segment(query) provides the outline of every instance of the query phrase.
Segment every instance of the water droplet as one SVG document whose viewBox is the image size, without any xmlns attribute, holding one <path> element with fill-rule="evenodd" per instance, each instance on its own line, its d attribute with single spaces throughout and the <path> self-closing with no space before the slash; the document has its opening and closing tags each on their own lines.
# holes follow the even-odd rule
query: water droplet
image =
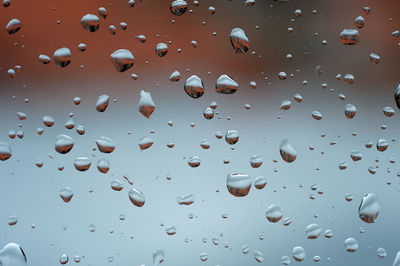
<svg viewBox="0 0 400 266">
<path fill-rule="evenodd" d="M 23 250 L 18 244 L 14 243 L 7 243 L 0 252 L 0 265 L 5 266 L 27 266 L 27 261 L 26 256 Z"/>
<path fill-rule="evenodd" d="M 166 55 L 168 51 L 168 47 L 167 44 L 163 43 L 158 43 L 156 46 L 155 52 L 157 56 L 162 57 Z"/>
<path fill-rule="evenodd" d="M 195 199 L 195 198 L 194 194 L 188 194 L 190 195 L 182 196 L 177 196 L 177 201 L 179 205 L 190 205 L 194 203 Z"/>
<path fill-rule="evenodd" d="M 312 111 L 312 117 L 316 120 L 321 120 L 323 118 L 322 114 L 318 111 Z"/>
<path fill-rule="evenodd" d="M 263 158 L 261 156 L 257 155 L 254 155 L 250 157 L 250 164 L 252 168 L 256 168 L 260 167 L 263 163 Z"/>
<path fill-rule="evenodd" d="M 181 76 L 180 71 L 179 73 L 176 69 L 174 72 L 172 72 L 169 78 L 170 81 L 179 81 L 180 79 L 180 74 Z"/>
<path fill-rule="evenodd" d="M 139 207 L 143 207 L 145 203 L 145 198 L 142 192 L 134 188 L 131 188 L 129 191 L 129 198 L 132 203 L 136 206 Z"/>
<path fill-rule="evenodd" d="M 120 191 L 123 190 L 123 184 L 118 180 L 113 180 L 110 184 L 112 189 L 116 191 Z"/>
<path fill-rule="evenodd" d="M 12 153 L 11 148 L 9 144 L 5 142 L 0 142 L 0 159 L 1 161 L 5 161 L 9 159 L 12 155 Z"/>
<path fill-rule="evenodd" d="M 281 263 L 284 265 L 289 265 L 291 262 L 290 258 L 287 256 L 283 256 L 281 259 Z"/>
<path fill-rule="evenodd" d="M 201 253 L 200 255 L 200 259 L 203 263 L 204 262 L 208 260 L 208 254 L 206 253 Z"/>
<path fill-rule="evenodd" d="M 165 230 L 168 236 L 169 235 L 175 235 L 177 231 L 175 226 L 171 226 L 167 228 L 165 229 L 167 230 Z"/>
<path fill-rule="evenodd" d="M 382 152 L 386 150 L 388 146 L 388 142 L 384 139 L 379 139 L 377 142 L 377 146 L 376 144 L 377 150 Z"/>
<path fill-rule="evenodd" d="M 45 64 L 49 64 L 51 60 L 52 59 L 48 56 L 43 54 L 40 54 L 38 58 L 41 63 Z"/>
<path fill-rule="evenodd" d="M 375 223 L 376 220 L 379 214 L 380 208 L 379 203 L 378 205 L 378 200 L 375 194 L 371 193 L 370 193 L 363 197 L 363 198 L 358 209 L 358 214 L 361 220 L 367 223 Z"/>
<path fill-rule="evenodd" d="M 143 137 L 139 142 L 139 146 L 141 150 L 144 150 L 150 148 L 153 144 L 154 143 L 153 139 L 152 139 L 148 137 Z"/>
<path fill-rule="evenodd" d="M 91 161 L 86 157 L 79 157 L 75 159 L 74 162 L 73 162 L 76 169 L 76 170 L 81 171 L 86 171 L 90 168 L 91 164 Z"/>
<path fill-rule="evenodd" d="M 387 255 L 387 251 L 383 248 L 381 247 L 377 249 L 377 254 L 379 258 L 385 258 Z"/>
<path fill-rule="evenodd" d="M 233 28 L 231 32 L 229 38 L 230 36 L 230 41 L 232 45 L 232 46 L 236 53 L 244 53 L 248 51 L 249 47 L 249 41 L 244 31 L 240 28 Z"/>
<path fill-rule="evenodd" d="M 188 161 L 188 165 L 193 168 L 197 167 L 199 166 L 201 162 L 199 157 L 197 156 L 191 156 Z"/>
<path fill-rule="evenodd" d="M 61 67 L 65 67 L 69 65 L 71 61 L 71 53 L 69 49 L 64 47 L 62 48 L 58 49 L 54 52 L 53 56 L 55 64 Z"/>
<path fill-rule="evenodd" d="M 99 9 L 98 7 L 98 11 L 99 17 L 100 15 L 103 19 L 107 19 L 106 18 L 108 14 L 107 11 L 104 7 L 100 7 Z"/>
<path fill-rule="evenodd" d="M 346 251 L 349 252 L 353 252 L 357 251 L 358 247 L 358 243 L 356 239 L 352 237 L 348 238 L 347 238 L 344 243 Z"/>
<path fill-rule="evenodd" d="M 133 66 L 134 62 L 134 57 L 130 51 L 126 49 L 118 49 L 112 53 L 110 57 L 113 64 L 118 72 L 123 72 L 129 69 Z"/>
<path fill-rule="evenodd" d="M 104 95 L 100 95 L 97 99 L 96 105 L 96 109 L 98 112 L 102 112 L 106 111 L 107 108 L 109 103 L 109 96 L 105 94 Z"/>
<path fill-rule="evenodd" d="M 67 264 L 69 260 L 68 256 L 66 254 L 62 254 L 59 259 L 60 264 Z"/>
<path fill-rule="evenodd" d="M 246 174 L 237 173 L 235 174 L 228 174 L 227 176 L 227 180 L 226 182 L 228 191 L 234 196 L 238 197 L 242 197 L 247 196 L 249 192 L 251 187 L 251 180 L 250 176 Z"/>
<path fill-rule="evenodd" d="M 362 159 L 362 153 L 358 150 L 352 150 L 350 156 L 353 161 L 358 161 Z"/>
<path fill-rule="evenodd" d="M 232 78 L 227 75 L 223 74 L 225 75 L 221 75 L 216 82 L 216 91 L 217 93 L 226 94 L 232 94 L 236 92 L 238 88 L 238 84 Z"/>
<path fill-rule="evenodd" d="M 225 136 L 225 139 L 228 144 L 233 145 L 237 143 L 239 139 L 239 133 L 235 130 L 228 130 Z"/>
<path fill-rule="evenodd" d="M 185 81 L 184 88 L 185 92 L 190 96 L 195 99 L 201 97 L 204 93 L 204 85 L 202 81 L 198 76 L 194 75 L 192 75 Z"/>
<path fill-rule="evenodd" d="M 261 176 L 260 176 L 256 178 L 254 182 L 254 185 L 256 189 L 263 189 L 267 184 L 267 179 L 265 177 Z"/>
<path fill-rule="evenodd" d="M 82 17 L 81 22 L 80 22 L 83 28 L 90 32 L 94 32 L 98 30 L 100 25 L 99 18 L 95 15 L 91 14 L 87 14 Z"/>
<path fill-rule="evenodd" d="M 186 11 L 188 6 L 187 7 L 187 2 L 183 0 L 175 0 L 171 3 L 170 10 L 174 15 L 179 16 L 183 15 Z"/>
<path fill-rule="evenodd" d="M 305 259 L 306 255 L 305 251 L 302 247 L 298 246 L 297 246 L 293 248 L 292 255 L 295 260 L 299 262 L 303 261 Z"/>
<path fill-rule="evenodd" d="M 340 34 L 339 36 L 341 40 L 342 44 L 347 45 L 355 45 L 359 43 L 359 34 L 358 30 L 354 29 L 344 29 Z"/>
<path fill-rule="evenodd" d="M 351 104 L 346 104 L 345 109 L 345 116 L 349 119 L 353 119 L 356 114 L 357 110 L 355 106 Z"/>
<path fill-rule="evenodd" d="M 306 227 L 305 232 L 307 239 L 317 239 L 322 231 L 322 227 L 317 224 L 313 223 Z"/>
<path fill-rule="evenodd" d="M 357 16 L 359 17 L 355 18 L 354 23 L 355 26 L 359 29 L 363 28 L 365 25 L 365 21 L 363 17 L 361 16 Z"/>
<path fill-rule="evenodd" d="M 283 160 L 289 163 L 290 163 L 296 160 L 297 156 L 297 152 L 289 141 L 288 139 L 283 139 L 280 144 L 280 153 Z"/>
<path fill-rule="evenodd" d="M 19 31 L 20 30 L 22 25 L 21 26 L 21 22 L 18 19 L 14 18 L 15 19 L 11 19 L 6 26 L 5 29 L 10 35 L 15 33 Z"/>
<path fill-rule="evenodd" d="M 106 137 L 101 137 L 95 141 L 99 151 L 105 153 L 109 153 L 113 152 L 115 148 L 115 144 L 114 143 L 110 138 Z"/>
<path fill-rule="evenodd" d="M 97 169 L 102 173 L 106 173 L 108 172 L 110 168 L 109 161 L 105 159 L 100 159 L 99 161 L 98 159 L 97 165 Z"/>
<path fill-rule="evenodd" d="M 376 64 L 380 63 L 380 56 L 374 53 L 371 53 L 369 56 L 371 62 Z"/>
<path fill-rule="evenodd" d="M 257 250 L 256 249 L 253 253 L 254 257 L 257 262 L 262 263 L 264 259 L 263 253 L 261 251 Z"/>
<path fill-rule="evenodd" d="M 155 109 L 155 104 L 150 93 L 143 90 L 141 90 L 140 95 L 139 108 L 138 108 L 140 113 L 144 115 L 147 118 L 149 118 Z"/>
<path fill-rule="evenodd" d="M 165 254 L 163 250 L 155 250 L 153 253 L 153 265 L 156 266 L 157 266 L 163 262 L 164 262 L 165 258 Z"/>
<path fill-rule="evenodd" d="M 66 135 L 62 134 L 57 136 L 55 144 L 55 150 L 60 153 L 62 154 L 66 154 L 67 153 L 73 148 L 74 144 L 74 142 L 72 138 Z"/>
<path fill-rule="evenodd" d="M 281 219 L 283 215 L 283 213 L 278 205 L 272 204 L 267 209 L 265 214 L 268 221 L 274 223 L 279 222 Z"/>
<path fill-rule="evenodd" d="M 72 198 L 74 194 L 74 193 L 71 188 L 67 187 L 63 187 L 65 188 L 62 188 L 59 192 L 60 197 L 62 198 L 64 202 L 69 203 Z"/>
</svg>

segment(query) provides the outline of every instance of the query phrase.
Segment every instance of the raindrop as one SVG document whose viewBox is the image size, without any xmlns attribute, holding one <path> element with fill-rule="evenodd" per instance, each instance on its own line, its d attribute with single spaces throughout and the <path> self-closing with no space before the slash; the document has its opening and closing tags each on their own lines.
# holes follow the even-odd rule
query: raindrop
<svg viewBox="0 0 400 266">
<path fill-rule="evenodd" d="M 55 150 L 60 153 L 62 154 L 66 154 L 67 153 L 73 148 L 74 144 L 74 142 L 72 138 L 66 135 L 62 134 L 57 136 L 55 144 Z"/>
<path fill-rule="evenodd" d="M 143 207 L 145 203 L 145 198 L 142 192 L 134 188 L 131 188 L 129 191 L 129 198 L 132 203 L 136 206 L 139 207 Z"/>
<path fill-rule="evenodd" d="M 267 209 L 265 214 L 268 221 L 274 223 L 279 222 L 281 219 L 283 215 L 283 213 L 278 205 L 272 204 Z"/>
<path fill-rule="evenodd" d="M 180 79 L 180 73 L 176 70 L 173 72 L 172 72 L 169 78 L 170 81 L 179 81 Z"/>
<path fill-rule="evenodd" d="M 102 112 L 106 111 L 107 108 L 109 103 L 109 96 L 105 94 L 104 95 L 100 95 L 97 99 L 96 105 L 96 109 L 98 112 Z"/>
<path fill-rule="evenodd" d="M 64 47 L 64 48 L 57 49 L 54 53 L 53 57 L 56 64 L 57 65 L 61 67 L 65 67 L 69 65 L 71 61 L 71 53 L 69 49 Z"/>
<path fill-rule="evenodd" d="M 133 66 L 134 62 L 134 57 L 130 51 L 126 49 L 118 49 L 112 53 L 110 57 L 113 64 L 118 72 L 123 72 L 129 69 Z"/>
<path fill-rule="evenodd" d="M 342 44 L 347 45 L 355 45 L 359 43 L 359 34 L 358 30 L 354 29 L 344 29 L 340 34 L 339 36 L 341 40 Z"/>
<path fill-rule="evenodd" d="M 244 31 L 240 28 L 233 28 L 230 34 L 230 43 L 231 41 L 232 46 L 236 53 L 244 53 L 248 51 L 249 47 L 249 41 Z"/>
<path fill-rule="evenodd" d="M 217 93 L 226 94 L 232 94 L 236 92 L 238 88 L 238 84 L 230 77 L 227 75 L 221 75 L 218 79 L 216 83 L 216 91 Z"/>
<path fill-rule="evenodd" d="M 257 250 L 256 249 L 253 253 L 254 257 L 257 262 L 262 263 L 264 259 L 263 253 L 261 251 Z"/>
<path fill-rule="evenodd" d="M 353 252 L 357 251 L 358 247 L 358 243 L 356 239 L 352 237 L 348 238 L 347 238 L 344 243 L 346 251 L 349 252 Z"/>
<path fill-rule="evenodd" d="M 150 93 L 143 90 L 141 90 L 140 95 L 139 106 L 138 108 L 140 113 L 144 115 L 147 118 L 149 118 L 155 109 L 155 104 Z"/>
<path fill-rule="evenodd" d="M 225 136 L 225 139 L 228 144 L 233 145 L 237 143 L 239 139 L 239 133 L 235 130 L 228 130 Z"/>
<path fill-rule="evenodd" d="M 346 104 L 345 109 L 345 116 L 349 119 L 351 119 L 355 117 L 357 110 L 355 106 L 351 104 Z"/>
<path fill-rule="evenodd" d="M 83 16 L 81 20 L 81 24 L 83 28 L 90 32 L 94 32 L 98 30 L 100 25 L 99 20 L 99 18 L 95 15 L 91 14 L 87 14 Z"/>
<path fill-rule="evenodd" d="M 143 137 L 139 142 L 139 146 L 141 150 L 144 150 L 150 148 L 153 144 L 154 143 L 153 139 L 152 139 L 148 137 Z"/>
<path fill-rule="evenodd" d="M 157 56 L 162 57 L 166 55 L 168 51 L 168 47 L 167 44 L 163 43 L 158 43 L 156 46 L 156 47 L 155 51 Z"/>
<path fill-rule="evenodd" d="M 234 196 L 238 197 L 242 197 L 248 195 L 249 192 L 251 187 L 251 179 L 249 175 L 245 174 L 235 173 L 237 174 L 229 174 L 228 173 L 226 182 L 228 191 Z"/>
<path fill-rule="evenodd" d="M 376 220 L 379 214 L 380 208 L 379 203 L 378 205 L 378 200 L 375 194 L 371 193 L 370 193 L 363 197 L 363 198 L 358 209 L 358 214 L 361 220 L 367 223 L 375 223 Z"/>
<path fill-rule="evenodd" d="M 201 97 L 204 93 L 204 85 L 202 81 L 198 76 L 194 75 L 192 75 L 185 81 L 184 88 L 185 92 L 190 96 L 195 99 Z"/>
<path fill-rule="evenodd" d="M 99 161 L 98 159 L 97 165 L 97 169 L 102 173 L 106 173 L 108 172 L 110 168 L 109 161 L 105 159 L 100 159 Z"/>
<path fill-rule="evenodd" d="M 293 248 L 292 255 L 295 260 L 299 262 L 303 261 L 305 259 L 306 255 L 305 251 L 302 247 L 298 246 L 297 246 Z"/>
<path fill-rule="evenodd" d="M 297 152 L 296 151 L 289 141 L 288 139 L 283 139 L 280 144 L 280 153 L 283 160 L 289 163 L 290 163 L 296 160 L 297 156 Z"/>
<path fill-rule="evenodd" d="M 18 32 L 21 28 L 21 23 L 18 19 L 14 18 L 15 19 L 11 19 L 6 26 L 5 29 L 10 35 L 15 33 Z"/>
<path fill-rule="evenodd" d="M 75 159 L 73 163 L 76 169 L 76 170 L 81 171 L 86 171 L 90 168 L 91 164 L 91 161 L 86 157 L 79 157 Z"/>
<path fill-rule="evenodd" d="M 183 15 L 186 11 L 188 6 L 187 7 L 187 2 L 183 0 L 175 0 L 171 3 L 170 10 L 174 15 L 179 16 Z"/>
<path fill-rule="evenodd" d="M 14 243 L 9 243 L 4 246 L 2 250 L 0 250 L 0 265 L 5 266 L 27 266 L 27 261 L 25 253 L 21 247 L 18 244 Z"/>
<path fill-rule="evenodd" d="M 306 227 L 305 232 L 307 239 L 317 239 L 319 236 L 322 230 L 321 226 L 317 225 L 319 224 L 312 223 Z"/>
<path fill-rule="evenodd" d="M 12 153 L 11 148 L 9 144 L 5 142 L 0 142 L 0 159 L 1 161 L 5 161 L 11 157 L 12 155 Z"/>
<path fill-rule="evenodd" d="M 51 58 L 49 56 L 42 54 L 38 56 L 38 58 L 41 63 L 45 64 L 49 64 L 51 62 Z"/>
<path fill-rule="evenodd" d="M 67 203 L 70 202 L 74 194 L 74 193 L 71 188 L 67 187 L 62 188 L 59 192 L 59 194 L 63 201 Z"/>
</svg>

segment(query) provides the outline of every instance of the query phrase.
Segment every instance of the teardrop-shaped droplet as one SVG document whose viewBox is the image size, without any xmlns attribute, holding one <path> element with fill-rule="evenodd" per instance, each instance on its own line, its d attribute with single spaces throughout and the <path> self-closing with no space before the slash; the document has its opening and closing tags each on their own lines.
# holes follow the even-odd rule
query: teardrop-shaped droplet
<svg viewBox="0 0 400 266">
<path fill-rule="evenodd" d="M 113 64 L 118 72 L 123 72 L 129 69 L 133 66 L 134 62 L 134 57 L 132 53 L 129 50 L 125 49 L 118 49 L 112 53 L 110 57 Z"/>
<path fill-rule="evenodd" d="M 139 108 L 138 108 L 140 113 L 144 115 L 147 118 L 149 118 L 155 109 L 155 104 L 150 93 L 143 90 L 141 90 L 140 95 Z"/>
<path fill-rule="evenodd" d="M 280 144 L 280 153 L 283 160 L 289 163 L 290 163 L 296 160 L 297 156 L 297 152 L 289 141 L 288 139 L 283 139 Z"/>
<path fill-rule="evenodd" d="M 243 29 L 239 28 L 233 28 L 231 32 L 229 38 L 230 36 L 230 41 L 232 45 L 232 46 L 236 53 L 244 53 L 248 51 L 249 49 L 249 41 Z"/>
<path fill-rule="evenodd" d="M 59 194 L 63 201 L 67 203 L 70 202 L 74 194 L 74 193 L 71 188 L 67 187 L 62 188 L 59 192 Z"/>
<path fill-rule="evenodd" d="M 234 174 L 229 174 L 228 173 L 226 182 L 228 191 L 234 196 L 238 197 L 242 197 L 247 196 L 249 192 L 251 187 L 251 180 L 250 176 L 246 174 L 236 173 Z"/>
</svg>

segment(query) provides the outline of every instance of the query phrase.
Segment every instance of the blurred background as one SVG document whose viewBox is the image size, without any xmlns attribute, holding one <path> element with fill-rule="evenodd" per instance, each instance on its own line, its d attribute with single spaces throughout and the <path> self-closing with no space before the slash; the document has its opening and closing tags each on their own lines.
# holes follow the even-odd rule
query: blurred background
<svg viewBox="0 0 400 266">
<path fill-rule="evenodd" d="M 400 29 L 399 2 L 395 0 L 368 1 L 364 0 L 320 0 L 277 2 L 270 0 L 257 0 L 253 6 L 246 6 L 243 0 L 200 0 L 197 7 L 189 0 L 187 13 L 176 17 L 169 11 L 172 0 L 136 0 L 134 7 L 130 7 L 127 0 L 69 0 L 11 0 L 11 6 L 0 8 L 0 26 L 15 18 L 22 22 L 21 30 L 10 36 L 4 29 L 0 34 L 0 140 L 11 144 L 12 158 L 0 163 L 0 248 L 10 242 L 19 243 L 25 252 L 29 265 L 57 265 L 62 254 L 68 255 L 70 265 L 78 254 L 83 265 L 153 265 L 153 250 L 162 249 L 165 254 L 164 265 L 259 265 L 252 254 L 256 250 L 262 252 L 264 265 L 280 265 L 282 256 L 289 256 L 293 264 L 292 248 L 302 246 L 307 255 L 302 264 L 312 265 L 314 256 L 321 256 L 318 265 L 391 265 L 400 247 L 398 242 L 400 217 L 397 206 L 399 199 L 399 115 L 393 96 L 400 72 L 399 39 L 392 37 L 392 32 Z M 230 194 L 225 186 L 228 173 L 246 173 L 253 179 L 264 175 L 268 185 L 261 191 L 252 186 L 247 197 L 237 198 Z M 371 192 L 379 198 L 380 212 L 375 224 L 366 224 L 357 215 L 362 197 Z M 129 49 L 135 57 L 135 65 L 126 72 L 116 72 L 109 55 L 117 49 Z M 344 46 L 338 36 L 342 30 L 355 28 L 353 21 L 358 15 L 365 18 L 358 46 Z M 243 28 L 249 40 L 250 48 L 246 54 L 236 54 L 230 43 L 229 34 L 236 27 Z M 185 80 L 192 75 L 200 76 L 205 86 L 205 94 L 199 99 L 190 98 L 183 89 Z M 239 90 L 231 96 L 215 93 L 215 82 L 221 74 L 227 74 L 239 84 Z M 101 6 L 109 12 L 106 19 L 100 18 L 100 29 L 89 33 L 79 23 L 85 14 L 96 14 Z M 156 106 L 149 120 L 137 111 L 141 90 L 150 91 Z M 264 211 L 274 203 L 293 221 L 289 226 L 268 222 Z M 287 137 L 298 152 L 297 160 L 289 165 L 279 155 L 279 143 Z M 54 149 L 55 139 L 61 133 L 74 138 L 75 147 L 67 154 L 59 154 Z M 69 47 L 72 55 L 70 65 L 62 69 L 54 63 L 53 52 L 62 47 Z M 94 141 L 103 136 L 111 138 L 117 147 L 112 154 L 98 152 Z M 142 208 L 133 205 L 127 196 L 131 186 L 143 192 L 147 201 Z M 239 131 L 239 141 L 232 146 L 214 136 L 218 130 L 224 134 L 231 129 Z M 80 156 L 90 157 L 92 164 L 88 171 L 78 172 L 72 162 Z M 318 239 L 306 239 L 305 228 L 312 223 L 320 224 L 322 232 Z M 104 114 L 96 111 L 96 99 L 103 94 L 110 95 L 110 103 Z M 71 112 L 74 123 L 86 127 L 84 136 L 64 126 Z M 211 120 L 204 119 L 203 110 L 216 100 L 218 114 Z M 67 185 L 75 192 L 71 202 L 65 204 L 58 192 Z M 96 162 L 105 157 L 111 164 L 107 175 L 96 170 Z M 357 239 L 359 248 L 353 253 L 346 252 L 344 241 L 350 237 Z M 189 206 L 179 205 L 175 197 L 195 194 L 195 202 Z M 156 43 L 168 43 L 168 54 L 162 58 L 155 54 Z M 347 119 L 344 114 L 345 105 L 351 103 L 358 109 L 354 119 Z M 141 152 L 138 143 L 146 135 L 154 140 L 153 146 Z M 376 151 L 375 143 L 383 137 L 390 144 L 385 152 Z M 251 168 L 250 157 L 257 154 L 264 159 L 260 168 Z M 191 156 L 199 156 L 202 165 L 192 169 L 187 162 Z M 41 121 L 46 114 L 55 119 L 54 127 L 46 128 Z M 22 130 L 25 137 L 12 139 L 7 136 L 10 130 Z M 362 160 L 354 163 L 350 157 L 352 149 L 362 152 Z M 121 191 L 114 191 L 109 183 L 118 179 L 125 188 Z M 179 82 L 170 82 L 169 76 L 175 69 L 182 74 Z M 40 53 L 52 57 L 52 63 L 44 65 L 38 59 Z M 387 106 L 396 109 L 394 117 L 385 117 L 382 111 Z M 22 68 L 12 80 L 6 72 L 18 65 Z M 293 102 L 289 111 L 278 109 L 284 99 Z M 369 53 L 377 53 L 381 59 L 379 64 L 370 63 Z M 342 77 L 350 72 L 355 78 L 353 85 L 347 84 Z M 387 250 L 387 257 L 379 258 L 376 251 L 381 247 Z M 210 142 L 210 150 L 201 149 L 200 144 L 205 138 Z M 166 235 L 165 228 L 176 226 L 176 235 Z M 311 111 L 319 111 L 323 117 L 320 121 L 312 118 Z M 26 112 L 27 119 L 20 122 L 16 112 Z M 17 224 L 9 226 L 9 216 L 18 216 Z M 327 229 L 334 231 L 331 240 L 322 236 Z M 293 97 L 297 92 L 305 98 L 300 104 Z M 78 50 L 80 42 L 88 45 L 85 53 Z M 141 44 L 135 36 L 146 35 L 146 42 Z M 370 150 L 364 146 L 369 139 L 375 144 Z M 285 71 L 288 77 L 281 81 L 277 74 Z M 110 24 L 118 28 L 114 36 L 109 31 Z M 73 97 L 81 97 L 81 105 L 73 104 Z M 347 169 L 339 170 L 339 162 L 347 162 Z M 201 253 L 208 253 L 207 262 L 200 261 Z M 243 255 L 242 245 L 248 245 L 250 252 Z M 366 5 L 372 9 L 368 16 L 362 11 Z M 211 5 L 217 10 L 212 16 L 207 12 Z M 345 193 L 351 193 L 353 201 L 345 201 Z M 121 22 L 128 23 L 125 31 L 118 26 Z M 42 136 L 36 133 L 38 127 L 45 128 Z M 176 145 L 171 150 L 165 145 L 170 141 Z M 256 89 L 249 87 L 250 81 L 256 81 Z M 302 16 L 295 16 L 295 9 L 302 10 Z M 376 174 L 368 172 L 368 167 L 374 167 Z M 199 47 L 193 48 L 190 41 L 196 41 Z M 131 78 L 132 72 L 138 75 L 137 81 Z M 125 175 L 133 181 L 133 185 L 126 182 Z M 42 167 L 35 166 L 38 160 L 44 163 Z M 341 93 L 345 95 L 345 101 L 338 98 Z M 212 238 L 218 239 L 219 245 L 213 243 Z M 56 169 L 61 163 L 64 171 Z"/>
</svg>

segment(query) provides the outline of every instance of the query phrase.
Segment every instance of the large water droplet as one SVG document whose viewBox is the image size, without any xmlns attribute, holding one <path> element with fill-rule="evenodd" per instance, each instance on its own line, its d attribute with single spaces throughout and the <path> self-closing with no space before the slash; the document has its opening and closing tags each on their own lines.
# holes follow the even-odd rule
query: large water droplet
<svg viewBox="0 0 400 266">
<path fill-rule="evenodd" d="M 305 250 L 301 247 L 299 246 L 295 246 L 297 247 L 294 247 L 292 251 L 292 255 L 295 260 L 299 262 L 304 260 L 306 256 Z"/>
<path fill-rule="evenodd" d="M 344 29 L 340 34 L 339 36 L 341 40 L 342 44 L 347 45 L 355 45 L 359 43 L 359 34 L 358 30 L 354 29 Z"/>
<path fill-rule="evenodd" d="M 69 65 L 71 61 L 71 53 L 69 49 L 64 47 L 63 48 L 57 49 L 54 53 L 53 57 L 56 64 L 57 65 L 61 67 L 65 67 Z"/>
<path fill-rule="evenodd" d="M 27 261 L 26 256 L 23 250 L 18 244 L 13 243 L 9 243 L 4 246 L 4 247 L 0 252 L 0 265 L 5 266 L 27 266 Z"/>
<path fill-rule="evenodd" d="M 155 109 L 155 104 L 150 93 L 143 90 L 141 90 L 140 95 L 139 108 L 138 108 L 140 113 L 144 115 L 147 118 L 149 118 Z"/>
<path fill-rule="evenodd" d="M 248 51 L 249 47 L 249 41 L 244 31 L 240 28 L 233 28 L 231 32 L 229 38 L 230 36 L 230 41 L 232 45 L 232 46 L 236 53 L 244 53 Z"/>
<path fill-rule="evenodd" d="M 64 202 L 69 203 L 72 198 L 74 194 L 71 188 L 67 187 L 63 187 L 65 188 L 62 188 L 59 192 L 60 197 L 62 198 Z"/>
<path fill-rule="evenodd" d="M 134 62 L 134 57 L 130 51 L 126 49 L 118 49 L 112 53 L 110 57 L 113 64 L 118 72 L 123 72 L 129 69 L 133 66 Z"/>
<path fill-rule="evenodd" d="M 115 148 L 115 144 L 114 143 L 110 138 L 106 137 L 102 136 L 104 137 L 101 137 L 95 141 L 99 151 L 105 153 L 109 153 L 113 152 Z"/>
<path fill-rule="evenodd" d="M 357 251 L 358 247 L 358 242 L 355 238 L 351 237 L 349 238 L 347 238 L 344 242 L 345 248 L 347 252 L 353 252 Z"/>
<path fill-rule="evenodd" d="M 269 222 L 275 223 L 280 221 L 283 215 L 283 213 L 278 205 L 272 204 L 267 209 L 265 213 L 266 217 Z"/>
<path fill-rule="evenodd" d="M 290 163 L 296 160 L 297 156 L 297 152 L 296 151 L 289 141 L 288 139 L 283 139 L 280 144 L 280 153 L 283 160 L 289 163 Z"/>
<path fill-rule="evenodd" d="M 131 188 L 129 191 L 129 198 L 132 203 L 136 206 L 139 207 L 143 207 L 145 203 L 145 198 L 142 192 L 134 188 Z"/>
<path fill-rule="evenodd" d="M 98 30 L 100 25 L 99 18 L 95 15 L 91 14 L 87 14 L 82 17 L 81 22 L 80 22 L 84 29 L 85 29 L 90 32 L 94 32 Z"/>
<path fill-rule="evenodd" d="M 216 91 L 217 93 L 226 94 L 232 94 L 236 92 L 238 88 L 238 84 L 232 78 L 227 75 L 221 75 L 216 82 Z"/>
<path fill-rule="evenodd" d="M 183 15 L 186 11 L 188 6 L 186 1 L 182 0 L 175 0 L 171 3 L 170 8 L 170 10 L 174 15 L 179 16 Z"/>
<path fill-rule="evenodd" d="M 204 85 L 202 81 L 198 76 L 194 75 L 192 75 L 185 81 L 184 88 L 185 92 L 190 96 L 195 99 L 200 97 L 204 94 L 205 90 L 204 89 Z"/>
<path fill-rule="evenodd" d="M 228 190 L 232 195 L 238 197 L 242 197 L 248 195 L 249 192 L 251 187 L 251 180 L 250 176 L 246 174 L 237 173 L 235 174 L 229 174 L 228 173 L 226 182 Z"/>
<path fill-rule="evenodd" d="M 72 138 L 66 135 L 62 134 L 57 136 L 55 144 L 55 150 L 60 153 L 62 154 L 66 154 L 67 153 L 73 148 L 74 144 L 74 142 Z"/>
<path fill-rule="evenodd" d="M 105 94 L 104 95 L 100 95 L 97 99 L 96 106 L 96 110 L 99 112 L 103 112 L 107 109 L 109 102 L 109 96 Z"/>
<path fill-rule="evenodd" d="M 380 207 L 376 195 L 372 193 L 370 193 L 363 197 L 363 198 L 358 209 L 358 214 L 361 220 L 362 220 L 367 223 L 375 223 L 380 211 Z"/>
<path fill-rule="evenodd" d="M 11 19 L 6 26 L 5 29 L 10 35 L 15 33 L 18 32 L 21 28 L 21 23 L 18 19 L 14 18 L 15 19 Z"/>
<path fill-rule="evenodd" d="M 9 144 L 5 142 L 0 142 L 0 160 L 3 161 L 7 160 L 8 159 L 12 156 L 12 153 L 11 148 Z"/>
</svg>

